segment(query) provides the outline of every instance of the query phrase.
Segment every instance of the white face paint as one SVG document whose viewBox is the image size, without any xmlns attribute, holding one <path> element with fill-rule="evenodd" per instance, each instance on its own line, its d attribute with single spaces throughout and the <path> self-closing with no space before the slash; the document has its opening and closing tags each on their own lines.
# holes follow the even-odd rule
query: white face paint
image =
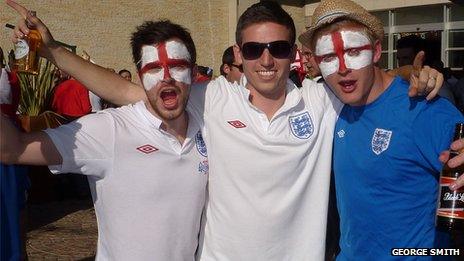
<svg viewBox="0 0 464 261">
<path fill-rule="evenodd" d="M 329 54 L 335 54 L 335 49 L 333 41 L 331 35 L 324 35 L 317 41 L 316 46 L 316 56 L 321 57 L 323 57 Z M 329 75 L 337 72 L 339 68 L 339 59 L 335 57 L 330 58 L 332 59 L 324 59 L 319 63 L 319 67 L 322 75 L 324 78 Z"/>
<path fill-rule="evenodd" d="M 318 57 L 319 65 L 323 77 L 326 77 L 336 72 L 345 70 L 346 68 L 355 70 L 360 69 L 372 64 L 373 53 L 369 39 L 364 33 L 357 31 L 341 31 L 322 36 L 316 43 L 316 56 Z"/>
<path fill-rule="evenodd" d="M 142 82 L 146 90 L 150 90 L 160 82 L 167 78 L 171 78 L 179 82 L 187 84 L 191 84 L 191 67 L 190 63 L 191 57 L 186 46 L 182 43 L 171 40 L 166 42 L 160 43 L 156 46 L 143 46 L 142 49 L 141 65 L 142 77 Z M 146 72 L 143 71 L 148 64 Z"/>
</svg>

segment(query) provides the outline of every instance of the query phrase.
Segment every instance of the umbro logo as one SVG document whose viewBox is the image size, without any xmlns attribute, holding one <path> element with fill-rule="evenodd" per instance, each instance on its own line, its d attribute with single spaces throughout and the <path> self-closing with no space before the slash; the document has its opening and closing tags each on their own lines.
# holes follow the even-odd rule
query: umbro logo
<svg viewBox="0 0 464 261">
<path fill-rule="evenodd" d="M 141 146 L 136 149 L 143 153 L 148 154 L 153 153 L 151 152 L 156 152 L 158 149 L 155 147 L 151 145 L 148 144 Z"/>
<path fill-rule="evenodd" d="M 246 126 L 245 124 L 238 120 L 235 120 L 231 121 L 227 121 L 230 125 L 236 128 L 245 128 Z"/>
</svg>

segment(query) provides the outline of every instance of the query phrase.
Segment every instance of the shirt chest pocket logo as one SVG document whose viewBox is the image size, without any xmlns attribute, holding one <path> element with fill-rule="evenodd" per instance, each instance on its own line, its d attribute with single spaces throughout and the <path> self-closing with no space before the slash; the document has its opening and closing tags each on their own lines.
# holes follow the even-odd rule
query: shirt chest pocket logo
<svg viewBox="0 0 464 261">
<path fill-rule="evenodd" d="M 378 155 L 387 150 L 389 146 L 392 134 L 392 131 L 376 128 L 373 135 L 371 145 L 372 143 L 372 151 L 377 155 Z"/>
<path fill-rule="evenodd" d="M 304 112 L 304 113 L 289 117 L 289 123 L 291 128 L 292 134 L 296 137 L 300 139 L 307 139 L 312 135 L 314 131 L 314 127 L 310 116 L 308 112 Z"/>
</svg>

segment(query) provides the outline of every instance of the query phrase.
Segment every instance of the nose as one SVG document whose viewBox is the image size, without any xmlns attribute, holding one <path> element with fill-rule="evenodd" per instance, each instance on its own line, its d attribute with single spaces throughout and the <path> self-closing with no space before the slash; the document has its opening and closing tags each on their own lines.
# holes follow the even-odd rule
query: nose
<svg viewBox="0 0 464 261">
<path fill-rule="evenodd" d="M 274 61 L 273 56 L 272 56 L 267 48 L 265 48 L 260 58 L 260 64 L 264 67 L 269 67 L 273 66 Z"/>
<path fill-rule="evenodd" d="M 170 74 L 169 67 L 167 65 L 163 65 L 163 73 L 164 71 L 163 77 L 163 81 L 168 82 L 172 80 L 172 78 Z"/>
<path fill-rule="evenodd" d="M 344 75 L 342 74 L 346 74 L 348 72 L 348 68 L 346 67 L 345 60 L 343 56 L 344 55 L 339 55 L 339 66 L 338 73 Z"/>
</svg>

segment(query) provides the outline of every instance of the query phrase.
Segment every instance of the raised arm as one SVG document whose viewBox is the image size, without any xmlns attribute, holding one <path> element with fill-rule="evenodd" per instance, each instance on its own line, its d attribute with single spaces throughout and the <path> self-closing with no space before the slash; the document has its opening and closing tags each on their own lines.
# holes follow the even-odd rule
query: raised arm
<svg viewBox="0 0 464 261">
<path fill-rule="evenodd" d="M 410 82 L 409 95 L 411 97 L 422 95 L 427 95 L 426 99 L 429 100 L 433 99 L 438 93 L 443 84 L 444 80 L 443 74 L 432 68 L 428 66 L 423 66 L 423 62 L 425 55 L 424 51 L 420 51 L 416 56 L 414 60 L 413 65 L 407 65 L 388 71 L 388 75 L 389 74 L 393 76 L 397 76 L 397 75 Z"/>
<path fill-rule="evenodd" d="M 42 37 L 42 44 L 39 51 L 39 55 L 47 59 L 53 63 L 59 68 L 75 78 L 90 90 L 98 96 L 117 105 L 123 105 L 135 102 L 141 100 L 146 100 L 146 96 L 143 88 L 134 88 L 134 84 L 125 80 L 120 76 L 109 71 L 104 68 L 85 60 L 56 43 L 48 28 L 40 19 L 33 15 L 26 8 L 11 0 L 6 0 L 6 3 L 15 10 L 20 16 L 18 23 L 14 30 L 12 41 L 15 43 L 29 33 L 29 28 L 33 28 L 39 31 Z"/>
<path fill-rule="evenodd" d="M 0 162 L 7 164 L 16 164 L 39 165 L 57 165 L 62 163 L 62 157 L 47 134 L 43 132 L 25 133 L 16 128 L 9 119 L 2 115 L 0 115 Z"/>
</svg>

